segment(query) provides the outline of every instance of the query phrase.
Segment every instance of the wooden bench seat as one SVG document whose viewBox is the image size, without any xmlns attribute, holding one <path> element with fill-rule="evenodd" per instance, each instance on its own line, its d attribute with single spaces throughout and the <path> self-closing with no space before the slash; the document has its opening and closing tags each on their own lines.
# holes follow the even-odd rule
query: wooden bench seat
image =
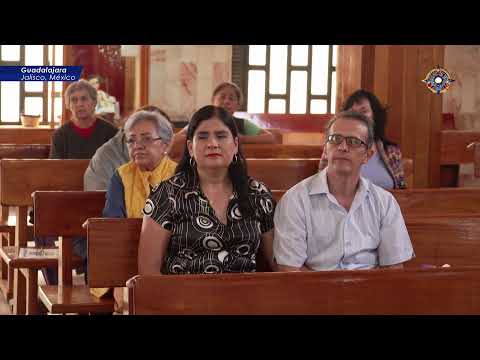
<svg viewBox="0 0 480 360">
<path fill-rule="evenodd" d="M 56 314 L 77 313 L 81 314 L 98 313 L 112 313 L 114 310 L 114 298 L 98 298 L 90 294 L 88 287 L 82 286 L 40 286 L 38 293 L 39 298 L 46 307 L 50 313 Z"/>
</svg>

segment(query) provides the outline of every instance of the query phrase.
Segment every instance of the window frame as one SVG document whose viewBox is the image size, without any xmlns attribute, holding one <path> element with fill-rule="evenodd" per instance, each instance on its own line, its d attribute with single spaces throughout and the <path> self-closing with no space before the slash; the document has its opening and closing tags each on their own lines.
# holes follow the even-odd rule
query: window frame
<svg viewBox="0 0 480 360">
<path fill-rule="evenodd" d="M 265 65 L 249 65 L 249 45 L 234 45 L 232 51 L 232 81 L 239 85 L 243 92 L 245 101 L 242 107 L 243 112 L 248 110 L 248 72 L 251 70 L 259 70 L 265 72 L 265 86 L 264 113 L 269 113 L 269 100 L 276 99 L 280 99 L 285 100 L 285 114 L 290 114 L 290 97 L 291 71 L 307 71 L 307 83 L 306 110 L 305 114 L 311 114 L 311 100 L 325 100 L 327 103 L 327 113 L 336 113 L 335 105 L 336 99 L 332 99 L 332 83 L 333 73 L 337 71 L 337 66 L 333 64 L 333 49 L 334 45 L 328 45 L 328 64 L 327 93 L 323 95 L 315 95 L 311 93 L 312 69 L 313 45 L 308 45 L 308 61 L 307 65 L 292 65 L 292 45 L 287 45 L 287 67 L 286 90 L 285 94 L 269 94 L 270 67 L 270 45 L 266 45 L 266 60 Z"/>
<path fill-rule="evenodd" d="M 42 85 L 42 91 L 25 91 L 25 81 L 19 81 L 20 85 L 19 94 L 19 119 L 15 122 L 5 121 L 0 117 L 0 126 L 11 125 L 21 125 L 21 116 L 25 110 L 25 102 L 26 98 L 42 98 L 42 108 L 43 108 L 41 121 L 39 125 L 50 125 L 50 116 L 48 108 L 48 101 L 51 100 L 48 87 L 48 81 L 44 81 Z M 0 66 L 25 66 L 25 55 L 26 45 L 20 45 L 20 59 L 17 61 L 6 61 L 2 60 L 2 46 L 0 46 Z M 38 65 L 50 66 L 49 55 L 50 47 L 54 47 L 57 45 L 43 45 L 43 64 Z M 58 90 L 56 88 L 53 97 L 51 113 L 55 113 L 54 107 L 56 98 L 62 98 L 62 89 Z M 1 90 L 0 92 L 0 113 L 1 115 Z M 62 114 L 64 105 L 62 101 Z M 51 54 L 55 54 L 53 50 Z M 56 59 L 52 59 L 53 63 Z M 1 80 L 0 82 L 0 90 L 1 88 Z M 52 86 L 54 86 L 54 82 L 52 82 Z"/>
</svg>

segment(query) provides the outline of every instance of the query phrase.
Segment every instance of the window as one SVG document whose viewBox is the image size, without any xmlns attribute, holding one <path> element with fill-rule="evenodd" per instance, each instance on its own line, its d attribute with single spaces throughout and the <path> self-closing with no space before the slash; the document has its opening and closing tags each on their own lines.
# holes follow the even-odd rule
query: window
<svg viewBox="0 0 480 360">
<path fill-rule="evenodd" d="M 20 114 L 35 115 L 41 115 L 41 120 L 40 124 L 46 125 L 53 121 L 59 124 L 62 111 L 62 82 L 39 82 L 37 81 L 17 82 L 4 81 L 0 83 L 0 125 L 11 125 L 20 124 Z M 20 66 L 25 65 L 29 66 L 46 65 L 63 65 L 63 45 L 0 45 L 0 66 Z"/>
<path fill-rule="evenodd" d="M 336 77 L 337 45 L 248 45 L 244 58 L 247 64 L 246 71 L 246 81 L 242 82 L 242 86 L 246 85 L 247 101 L 247 113 L 272 113 L 313 114 L 334 113 L 336 102 Z"/>
</svg>

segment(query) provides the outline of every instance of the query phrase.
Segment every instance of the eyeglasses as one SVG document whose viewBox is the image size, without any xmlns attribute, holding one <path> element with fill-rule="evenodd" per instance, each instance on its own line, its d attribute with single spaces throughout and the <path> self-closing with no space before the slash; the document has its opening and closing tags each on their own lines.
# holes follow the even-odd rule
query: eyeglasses
<svg viewBox="0 0 480 360">
<path fill-rule="evenodd" d="M 342 144 L 344 139 L 347 145 L 352 148 L 358 148 L 362 146 L 363 145 L 367 147 L 367 144 L 359 138 L 350 136 L 345 136 L 338 134 L 332 134 L 328 136 L 327 141 L 328 142 L 330 143 L 338 146 L 338 145 Z"/>
<path fill-rule="evenodd" d="M 135 143 L 141 146 L 148 146 L 152 145 L 154 141 L 161 140 L 161 138 L 159 137 L 155 138 L 149 137 L 142 137 L 138 139 L 131 139 L 133 138 L 127 139 L 126 138 L 126 142 L 127 146 L 133 147 L 135 144 Z"/>
</svg>

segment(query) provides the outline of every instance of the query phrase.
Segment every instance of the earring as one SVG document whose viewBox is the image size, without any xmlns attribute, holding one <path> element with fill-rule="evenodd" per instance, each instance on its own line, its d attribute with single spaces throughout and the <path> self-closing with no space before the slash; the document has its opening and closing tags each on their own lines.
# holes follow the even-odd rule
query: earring
<svg viewBox="0 0 480 360">
<path fill-rule="evenodd" d="M 238 156 L 238 154 L 235 154 L 233 158 L 233 163 L 237 163 L 239 161 Z"/>
<path fill-rule="evenodd" d="M 189 162 L 191 167 L 194 168 L 196 164 L 195 161 L 196 160 L 192 157 L 191 156 Z"/>
</svg>

